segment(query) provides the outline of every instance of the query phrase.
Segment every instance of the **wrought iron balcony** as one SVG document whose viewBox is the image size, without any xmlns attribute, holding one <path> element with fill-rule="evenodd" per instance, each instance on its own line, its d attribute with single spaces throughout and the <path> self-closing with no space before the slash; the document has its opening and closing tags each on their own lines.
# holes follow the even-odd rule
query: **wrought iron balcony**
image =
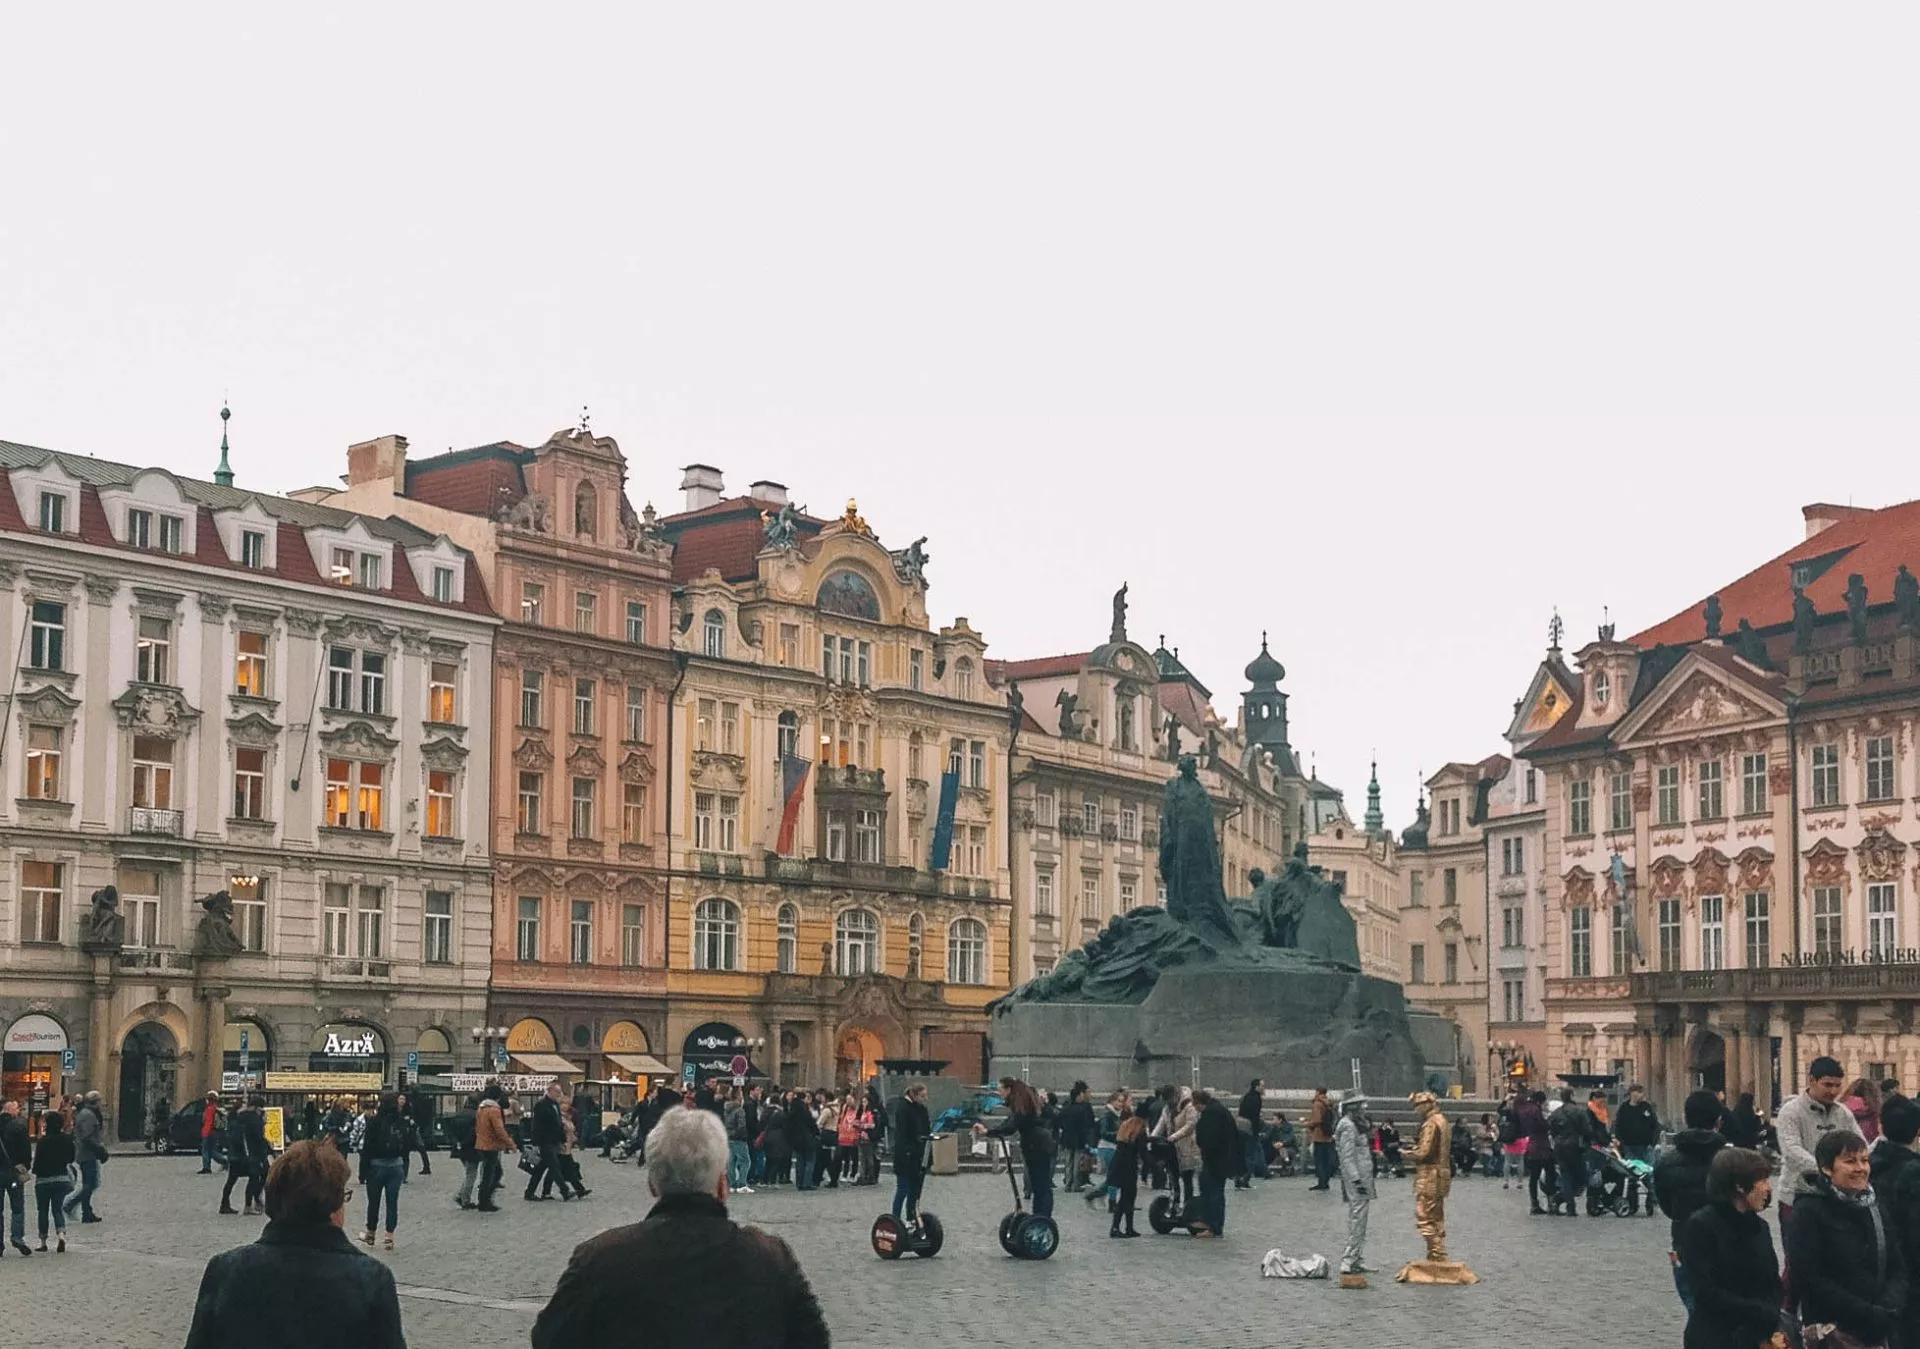
<svg viewBox="0 0 1920 1349">
<path fill-rule="evenodd" d="M 1634 975 L 1632 983 L 1635 1002 L 1682 1002 L 1875 999 L 1891 996 L 1912 997 L 1920 994 L 1920 964 L 1909 961 L 1861 961 L 1706 971 L 1669 971 Z"/>
<path fill-rule="evenodd" d="M 137 806 L 129 807 L 128 832 L 132 834 L 172 837 L 178 837 L 182 834 L 183 821 L 182 812 L 171 809 Z"/>
</svg>

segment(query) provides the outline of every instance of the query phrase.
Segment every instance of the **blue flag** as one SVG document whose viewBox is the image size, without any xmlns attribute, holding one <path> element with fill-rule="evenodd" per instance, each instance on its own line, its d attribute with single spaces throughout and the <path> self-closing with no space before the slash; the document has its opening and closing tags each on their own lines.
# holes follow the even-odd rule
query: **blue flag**
<svg viewBox="0 0 1920 1349">
<path fill-rule="evenodd" d="M 940 797 L 928 868 L 933 871 L 945 871 L 949 867 L 961 773 L 956 769 L 947 771 L 942 775 Z"/>
</svg>

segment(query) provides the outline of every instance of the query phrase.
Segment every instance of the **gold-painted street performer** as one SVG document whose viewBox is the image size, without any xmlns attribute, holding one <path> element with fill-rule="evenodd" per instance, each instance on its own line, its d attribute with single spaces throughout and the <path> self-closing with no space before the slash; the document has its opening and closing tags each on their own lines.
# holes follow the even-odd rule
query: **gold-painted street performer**
<svg viewBox="0 0 1920 1349">
<path fill-rule="evenodd" d="M 1414 1167 L 1415 1220 L 1417 1229 L 1427 1246 L 1426 1260 L 1409 1262 L 1396 1277 L 1401 1282 L 1448 1284 L 1477 1283 L 1477 1277 L 1466 1265 L 1450 1260 L 1446 1242 L 1445 1203 L 1451 1184 L 1451 1126 L 1433 1093 L 1421 1090 L 1408 1097 L 1421 1121 L 1420 1130 L 1409 1159 Z"/>
</svg>

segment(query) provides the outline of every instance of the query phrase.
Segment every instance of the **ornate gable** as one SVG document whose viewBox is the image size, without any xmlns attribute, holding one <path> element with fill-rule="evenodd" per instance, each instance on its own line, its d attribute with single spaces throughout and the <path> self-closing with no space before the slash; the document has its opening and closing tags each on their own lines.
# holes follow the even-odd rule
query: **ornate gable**
<svg viewBox="0 0 1920 1349">
<path fill-rule="evenodd" d="M 135 730 L 170 736 L 182 734 L 199 720 L 201 714 L 188 703 L 180 690 L 166 686 L 150 685 L 134 685 L 112 702 L 121 725 Z"/>
<path fill-rule="evenodd" d="M 322 732 L 318 738 L 325 752 L 373 760 L 390 759 L 399 746 L 398 740 L 384 734 L 369 722 L 355 718 L 338 728 Z"/>
<path fill-rule="evenodd" d="M 81 703 L 54 685 L 49 684 L 15 698 L 15 704 L 28 720 L 50 724 L 67 724 L 72 722 Z"/>
<path fill-rule="evenodd" d="M 255 711 L 238 718 L 228 720 L 226 724 L 232 741 L 238 747 L 265 749 L 276 745 L 281 728 L 260 713 Z"/>
<path fill-rule="evenodd" d="M 462 767 L 468 755 L 467 748 L 448 736 L 440 736 L 426 742 L 421 746 L 421 757 L 430 769 L 442 771 L 457 771 Z"/>
<path fill-rule="evenodd" d="M 531 771 L 543 770 L 553 764 L 553 755 L 543 740 L 528 736 L 522 740 L 513 753 L 513 761 L 517 767 Z"/>
<path fill-rule="evenodd" d="M 1689 671 L 1686 664 L 1669 680 L 1670 689 L 1660 689 L 1624 721 L 1615 739 L 1619 741 L 1689 736 L 1744 724 L 1772 720 L 1784 714 L 1778 705 L 1770 706 L 1740 688 L 1710 664 L 1695 659 Z"/>
</svg>

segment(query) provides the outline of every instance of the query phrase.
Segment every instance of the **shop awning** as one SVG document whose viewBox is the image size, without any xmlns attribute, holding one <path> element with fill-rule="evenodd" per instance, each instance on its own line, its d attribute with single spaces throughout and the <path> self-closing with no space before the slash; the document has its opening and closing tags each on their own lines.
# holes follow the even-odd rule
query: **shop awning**
<svg viewBox="0 0 1920 1349">
<path fill-rule="evenodd" d="M 672 1076 L 672 1069 L 651 1055 L 645 1054 L 615 1053 L 609 1052 L 603 1056 L 610 1062 L 627 1071 L 636 1075 L 663 1076 Z"/>
<path fill-rule="evenodd" d="M 520 1065 L 529 1074 L 584 1076 L 584 1070 L 576 1063 L 552 1053 L 528 1052 L 511 1055 L 512 1060 Z"/>
</svg>

